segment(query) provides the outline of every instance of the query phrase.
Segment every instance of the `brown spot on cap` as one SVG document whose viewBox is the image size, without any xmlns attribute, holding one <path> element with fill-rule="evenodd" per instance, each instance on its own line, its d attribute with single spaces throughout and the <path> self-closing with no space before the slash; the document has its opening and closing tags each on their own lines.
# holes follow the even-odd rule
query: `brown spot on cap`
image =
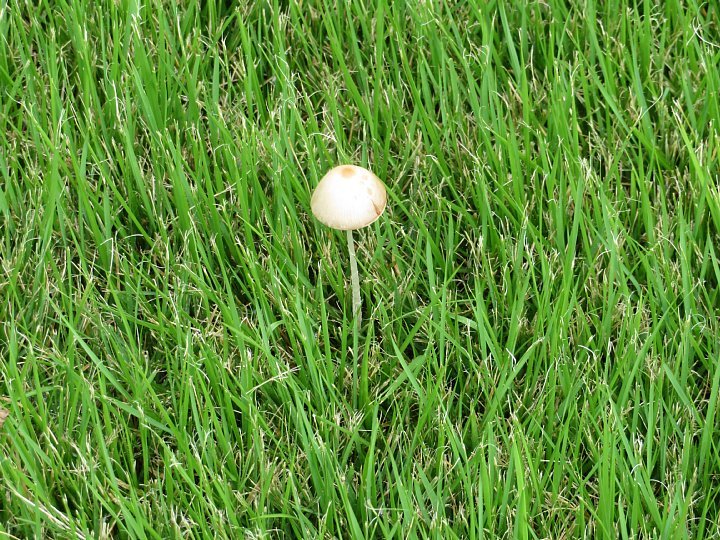
<svg viewBox="0 0 720 540">
<path fill-rule="evenodd" d="M 345 166 L 340 169 L 340 173 L 345 177 L 347 177 L 351 176 L 355 174 L 355 169 L 351 166 Z"/>
<path fill-rule="evenodd" d="M 383 213 L 384 208 L 380 207 L 376 204 L 374 200 L 371 200 L 372 204 L 373 207 L 378 217 L 379 216 Z"/>
</svg>

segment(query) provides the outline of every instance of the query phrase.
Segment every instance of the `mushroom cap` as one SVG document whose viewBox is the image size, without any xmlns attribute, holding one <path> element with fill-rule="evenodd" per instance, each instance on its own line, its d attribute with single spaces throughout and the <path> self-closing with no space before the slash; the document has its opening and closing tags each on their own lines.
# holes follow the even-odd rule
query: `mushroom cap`
<svg viewBox="0 0 720 540">
<path fill-rule="evenodd" d="M 375 175 L 368 170 L 354 165 L 341 165 L 330 170 L 319 182 L 312 196 L 311 203 L 311 209 L 316 218 L 324 224 L 332 228 L 340 230 L 355 230 L 366 226 L 376 221 L 385 210 L 387 199 L 385 186 Z"/>
</svg>

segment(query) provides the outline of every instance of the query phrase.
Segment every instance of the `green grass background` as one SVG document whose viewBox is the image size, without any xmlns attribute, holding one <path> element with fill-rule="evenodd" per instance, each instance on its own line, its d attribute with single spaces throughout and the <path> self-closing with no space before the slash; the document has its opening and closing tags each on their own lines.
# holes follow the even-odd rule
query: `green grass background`
<svg viewBox="0 0 720 540">
<path fill-rule="evenodd" d="M 720 11 L 716 1 L 326 1 L 0 0 L 0 406 L 11 413 L 0 432 L 0 538 L 720 538 L 720 134 Z M 347 248 L 343 234 L 322 227 L 309 213 L 310 193 L 326 169 L 344 161 L 368 166 L 387 183 L 390 204 L 383 218 L 357 235 L 365 324 L 355 333 L 351 318 Z"/>
</svg>

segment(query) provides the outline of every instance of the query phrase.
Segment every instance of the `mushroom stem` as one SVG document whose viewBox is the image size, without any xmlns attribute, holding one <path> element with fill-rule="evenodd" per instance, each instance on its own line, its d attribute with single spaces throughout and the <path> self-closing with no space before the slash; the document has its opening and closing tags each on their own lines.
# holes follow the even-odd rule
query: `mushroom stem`
<svg viewBox="0 0 720 540">
<path fill-rule="evenodd" d="M 361 325 L 361 302 L 359 280 L 352 230 L 347 230 L 348 249 L 349 253 L 351 271 L 352 289 L 353 318 L 356 320 L 358 329 Z"/>
</svg>

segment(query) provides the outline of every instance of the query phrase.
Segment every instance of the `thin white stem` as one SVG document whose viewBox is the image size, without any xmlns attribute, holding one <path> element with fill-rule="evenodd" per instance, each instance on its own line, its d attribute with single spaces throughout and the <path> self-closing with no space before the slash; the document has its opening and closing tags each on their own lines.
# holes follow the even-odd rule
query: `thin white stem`
<svg viewBox="0 0 720 540">
<path fill-rule="evenodd" d="M 361 326 L 361 303 L 359 279 L 352 230 L 347 230 L 348 248 L 350 260 L 351 271 L 352 291 L 353 313 L 353 318 L 356 319 L 358 328 Z"/>
</svg>

